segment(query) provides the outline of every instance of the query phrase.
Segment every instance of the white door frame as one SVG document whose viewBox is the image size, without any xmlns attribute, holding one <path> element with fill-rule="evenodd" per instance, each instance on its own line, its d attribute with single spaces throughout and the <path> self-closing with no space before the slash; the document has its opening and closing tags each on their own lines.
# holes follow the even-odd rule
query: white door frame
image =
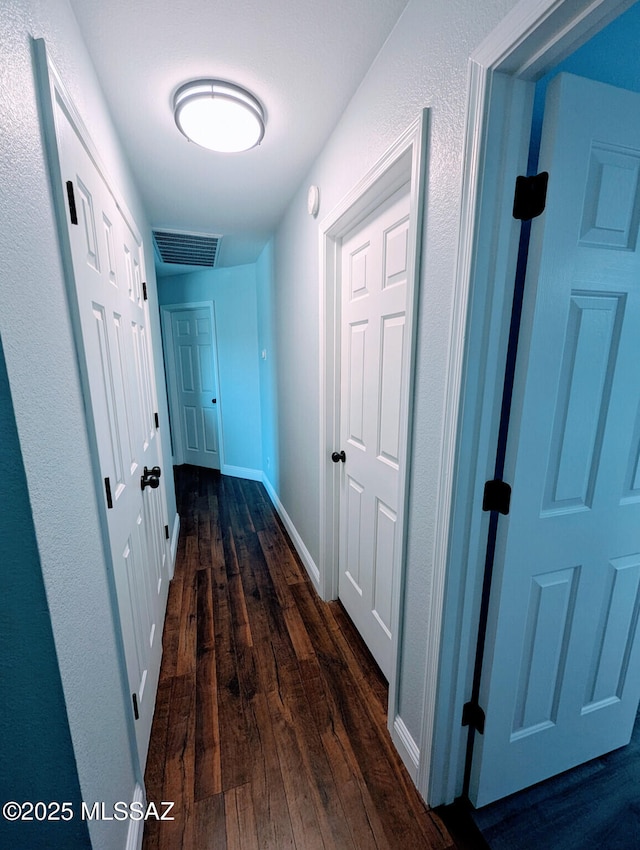
<svg viewBox="0 0 640 850">
<path fill-rule="evenodd" d="M 398 526 L 402 531 L 402 545 L 398 547 L 394 569 L 392 620 L 393 663 L 389 686 L 388 726 L 393 734 L 396 719 L 397 663 L 399 642 L 406 530 L 406 507 L 410 469 L 410 441 L 421 237 L 426 164 L 427 110 L 425 110 L 320 225 L 320 398 L 321 402 L 320 441 L 320 553 L 317 589 L 324 600 L 336 599 L 338 595 L 340 478 L 338 466 L 331 461 L 331 454 L 338 446 L 340 430 L 340 251 L 342 238 L 404 184 L 410 184 L 409 269 L 407 288 L 407 327 L 409 332 L 405 354 L 406 373 L 409 377 L 405 397 L 401 399 L 400 492 L 398 508 Z"/>
<path fill-rule="evenodd" d="M 222 404 L 218 363 L 217 338 L 215 319 L 215 303 L 210 300 L 200 302 L 186 302 L 161 306 L 161 319 L 165 365 L 169 406 L 171 417 L 171 427 L 173 435 L 172 443 L 174 464 L 179 465 L 184 464 L 183 445 L 183 433 L 179 408 L 177 370 L 175 359 L 175 350 L 172 323 L 172 313 L 192 309 L 208 309 L 210 316 L 213 341 L 214 362 L 213 366 L 217 389 L 216 417 L 218 433 L 220 466 L 222 472 L 224 465 L 223 433 L 222 424 Z"/>
<path fill-rule="evenodd" d="M 425 693 L 437 695 L 425 701 L 418 788 L 431 806 L 449 803 L 462 792 L 467 732 L 461 725 L 462 707 L 471 694 L 489 515 L 482 512 L 483 483 L 493 477 L 520 224 L 511 215 L 515 177 L 526 169 L 535 81 L 633 4 L 631 0 L 521 0 L 470 57 L 468 107 L 464 158 L 465 166 L 446 403 L 443 454 L 436 532 L 434 592 L 429 613 L 431 642 L 427 648 Z"/>
</svg>

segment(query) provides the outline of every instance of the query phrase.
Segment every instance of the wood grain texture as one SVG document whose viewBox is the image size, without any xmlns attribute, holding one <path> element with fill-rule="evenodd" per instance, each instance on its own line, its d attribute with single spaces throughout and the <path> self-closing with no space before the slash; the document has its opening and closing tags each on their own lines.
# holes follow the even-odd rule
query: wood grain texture
<svg viewBox="0 0 640 850">
<path fill-rule="evenodd" d="M 317 596 L 261 484 L 222 476 L 217 472 L 186 466 L 176 469 L 176 485 L 182 528 L 163 637 L 164 655 L 145 780 L 148 801 L 174 801 L 175 822 L 146 823 L 143 850 L 403 850 L 452 850 L 456 847 L 439 818 L 424 806 L 386 732 L 387 684 L 339 603 L 323 603 Z"/>
</svg>

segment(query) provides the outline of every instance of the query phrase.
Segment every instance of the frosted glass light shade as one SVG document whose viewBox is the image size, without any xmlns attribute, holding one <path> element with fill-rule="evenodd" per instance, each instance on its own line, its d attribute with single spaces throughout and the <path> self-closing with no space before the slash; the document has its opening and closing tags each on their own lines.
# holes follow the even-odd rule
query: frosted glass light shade
<svg viewBox="0 0 640 850">
<path fill-rule="evenodd" d="M 174 113 L 177 126 L 188 139 L 205 148 L 220 152 L 238 152 L 247 150 L 259 144 L 263 138 L 265 128 L 264 113 L 260 104 L 250 93 L 232 84 L 215 80 L 196 80 L 181 86 L 176 93 L 174 100 Z"/>
</svg>

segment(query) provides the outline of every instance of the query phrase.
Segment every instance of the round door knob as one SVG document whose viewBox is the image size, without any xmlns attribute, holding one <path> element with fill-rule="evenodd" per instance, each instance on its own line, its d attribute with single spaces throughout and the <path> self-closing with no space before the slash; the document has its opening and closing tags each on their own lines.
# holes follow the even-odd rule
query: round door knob
<svg viewBox="0 0 640 850">
<path fill-rule="evenodd" d="M 216 404 L 218 399 L 214 398 L 210 401 L 212 401 L 212 404 Z"/>
<path fill-rule="evenodd" d="M 335 451 L 332 453 L 331 458 L 334 463 L 340 462 L 345 463 L 346 461 L 346 455 L 344 450 L 339 452 Z"/>
<path fill-rule="evenodd" d="M 159 466 L 155 466 L 151 469 L 148 469 L 145 465 L 144 471 L 141 477 L 141 488 L 144 492 L 145 487 L 150 487 L 156 490 L 159 486 L 159 479 L 161 475 L 161 470 Z"/>
<path fill-rule="evenodd" d="M 141 476 L 141 488 L 144 492 L 145 487 L 150 487 L 153 489 L 158 489 L 160 482 L 159 477 L 151 474 Z"/>
</svg>

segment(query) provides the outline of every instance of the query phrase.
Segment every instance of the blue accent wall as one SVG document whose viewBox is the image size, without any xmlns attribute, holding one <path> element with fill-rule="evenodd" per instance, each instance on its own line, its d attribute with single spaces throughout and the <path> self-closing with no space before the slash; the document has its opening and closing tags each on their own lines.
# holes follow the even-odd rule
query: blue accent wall
<svg viewBox="0 0 640 850">
<path fill-rule="evenodd" d="M 210 301 L 214 303 L 217 341 L 218 367 L 220 382 L 219 393 L 222 418 L 224 467 L 262 472 L 262 452 L 257 301 L 256 294 L 256 268 L 254 264 L 240 266 L 210 270 L 175 276 L 158 278 L 158 296 L 160 305 Z"/>
<path fill-rule="evenodd" d="M 2 344 L 0 340 L 0 739 L 2 743 L 0 762 L 0 806 L 8 801 L 72 802 L 75 817 L 70 822 L 9 822 L 0 816 L 0 847 L 23 850 L 78 850 L 91 847 L 86 823 L 80 819 L 81 795 L 33 523 L 26 480 L 14 414 Z"/>
<path fill-rule="evenodd" d="M 548 84 L 559 73 L 566 72 L 640 93 L 640 3 L 635 3 L 632 7 L 597 34 L 538 81 L 535 94 L 531 143 L 529 162 L 529 173 L 536 173 L 545 98 Z"/>
</svg>

